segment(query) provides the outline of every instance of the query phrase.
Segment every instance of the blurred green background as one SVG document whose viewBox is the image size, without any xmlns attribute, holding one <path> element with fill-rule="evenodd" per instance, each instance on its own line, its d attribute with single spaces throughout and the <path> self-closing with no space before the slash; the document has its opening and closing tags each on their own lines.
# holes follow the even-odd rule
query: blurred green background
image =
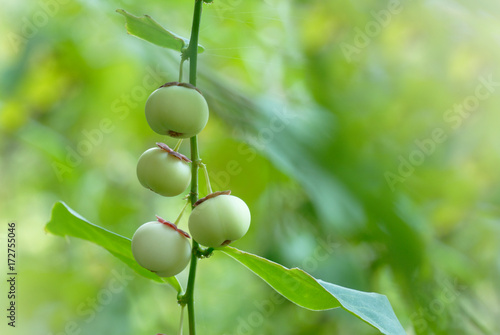
<svg viewBox="0 0 500 335">
<path fill-rule="evenodd" d="M 249 204 L 253 218 L 248 236 L 233 245 L 291 267 L 299 266 L 318 278 L 355 289 L 386 294 L 408 334 L 499 334 L 500 287 L 499 228 L 500 98 L 500 3 L 496 1 L 351 1 L 217 0 L 204 8 L 200 41 L 207 50 L 199 58 L 199 85 L 211 106 L 211 120 L 199 138 L 202 158 L 208 166 L 215 190 L 230 189 Z M 142 109 L 149 93 L 164 82 L 177 80 L 179 55 L 125 34 L 124 18 L 114 11 L 120 7 L 136 15 L 148 14 L 179 35 L 189 36 L 194 1 L 135 1 L 2 0 L 0 19 L 0 214 L 2 247 L 7 236 L 7 221 L 17 222 L 18 246 L 18 327 L 8 328 L 2 315 L 1 334 L 176 334 L 179 313 L 174 290 L 139 278 L 103 249 L 81 240 L 58 238 L 43 232 L 54 201 L 62 200 L 90 221 L 130 238 L 137 227 L 157 214 L 173 221 L 184 204 L 180 198 L 165 199 L 141 187 L 134 174 L 138 156 L 158 140 L 174 146 L 175 141 L 155 134 L 147 125 Z M 196 291 L 199 334 L 378 334 L 375 330 L 342 310 L 312 313 L 276 297 L 274 291 L 240 265 L 220 253 L 200 263 Z M 2 308 L 7 306 L 6 292 L 0 292 Z M 6 272 L 6 256 L 1 256 L 0 268 Z M 180 150 L 187 155 L 188 142 Z M 179 277 L 185 284 L 186 272 Z M 201 192 L 206 193 L 202 177 Z"/>
</svg>

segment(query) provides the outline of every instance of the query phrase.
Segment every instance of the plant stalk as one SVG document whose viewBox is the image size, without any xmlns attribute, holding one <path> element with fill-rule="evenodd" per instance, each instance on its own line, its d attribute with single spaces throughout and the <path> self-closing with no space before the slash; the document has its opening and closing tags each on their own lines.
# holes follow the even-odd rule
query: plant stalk
<svg viewBox="0 0 500 335">
<path fill-rule="evenodd" d="M 197 72 L 198 39 L 199 35 L 203 1 L 204 0 L 195 0 L 195 4 L 193 18 L 190 42 L 185 54 L 185 57 L 189 58 L 189 83 L 196 86 Z M 190 267 L 187 288 L 184 296 L 188 310 L 189 332 L 190 335 L 196 335 L 194 301 L 194 289 L 198 257 L 199 245 L 193 238 L 192 243 L 192 249 Z M 194 208 L 194 204 L 198 199 L 198 170 L 200 161 L 197 136 L 193 136 L 190 140 L 192 167 L 192 176 L 190 196 L 191 207 Z"/>
<path fill-rule="evenodd" d="M 187 56 L 189 57 L 189 83 L 196 86 L 197 65 L 198 47 L 199 32 L 200 28 L 202 10 L 203 0 L 195 0 L 195 6 L 194 10 L 192 27 L 190 41 L 187 52 Z"/>
</svg>

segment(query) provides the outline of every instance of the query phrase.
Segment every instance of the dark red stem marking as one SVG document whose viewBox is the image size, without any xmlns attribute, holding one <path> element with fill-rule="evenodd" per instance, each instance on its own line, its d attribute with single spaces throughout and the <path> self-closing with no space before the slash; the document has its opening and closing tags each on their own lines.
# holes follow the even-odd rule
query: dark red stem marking
<svg viewBox="0 0 500 335">
<path fill-rule="evenodd" d="M 157 221 L 173 229 L 179 233 L 187 238 L 191 238 L 189 234 L 186 232 L 178 228 L 175 224 L 163 219 L 160 216 L 156 215 Z"/>
<path fill-rule="evenodd" d="M 156 145 L 161 149 L 167 152 L 168 154 L 173 156 L 177 158 L 186 162 L 190 163 L 192 162 L 190 159 L 183 155 L 177 152 L 172 149 L 167 145 L 163 143 L 159 142 L 157 142 Z"/>
<path fill-rule="evenodd" d="M 203 95 L 201 91 L 195 86 L 189 83 L 173 82 L 168 82 L 164 84 L 159 88 L 166 87 L 175 86 L 179 86 L 196 90 L 199 93 Z"/>
<path fill-rule="evenodd" d="M 210 194 L 205 197 L 200 199 L 194 203 L 193 207 L 195 207 L 199 205 L 209 199 L 214 198 L 221 195 L 230 195 L 231 191 L 229 190 L 225 191 L 218 191 Z"/>
</svg>

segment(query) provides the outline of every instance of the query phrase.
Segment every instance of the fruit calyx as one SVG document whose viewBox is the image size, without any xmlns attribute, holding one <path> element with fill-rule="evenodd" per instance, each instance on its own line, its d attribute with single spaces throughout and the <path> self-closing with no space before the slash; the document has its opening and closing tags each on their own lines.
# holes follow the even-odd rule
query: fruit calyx
<svg viewBox="0 0 500 335">
<path fill-rule="evenodd" d="M 192 161 L 190 159 L 183 155 L 177 152 L 172 149 L 167 145 L 165 143 L 157 142 L 156 141 L 156 145 L 161 149 L 167 152 L 168 154 L 173 156 L 188 163 L 191 163 Z"/>
<path fill-rule="evenodd" d="M 166 220 L 157 215 L 156 214 L 157 221 L 173 229 L 179 233 L 187 238 L 191 238 L 189 234 L 181 229 L 177 227 L 177 225 Z"/>
<path fill-rule="evenodd" d="M 159 87 L 159 88 L 166 87 L 175 86 L 179 86 L 196 90 L 196 91 L 202 95 L 203 95 L 201 91 L 195 86 L 191 84 L 182 82 L 178 82 L 174 81 L 175 82 L 168 82 Z"/>
<path fill-rule="evenodd" d="M 219 191 L 209 194 L 203 198 L 200 199 L 194 203 L 193 207 L 195 207 L 199 205 L 209 199 L 214 198 L 221 195 L 230 195 L 231 191 L 229 190 L 225 190 L 227 191 Z"/>
</svg>

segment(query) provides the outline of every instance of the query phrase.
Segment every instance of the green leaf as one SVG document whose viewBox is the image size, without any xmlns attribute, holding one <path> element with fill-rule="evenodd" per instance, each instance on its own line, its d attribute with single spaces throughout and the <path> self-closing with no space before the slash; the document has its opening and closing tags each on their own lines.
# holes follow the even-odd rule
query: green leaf
<svg viewBox="0 0 500 335">
<path fill-rule="evenodd" d="M 218 249 L 238 261 L 266 282 L 279 293 L 292 302 L 304 308 L 317 311 L 341 307 L 379 330 L 384 334 L 393 335 L 406 334 L 398 320 L 387 298 L 383 295 L 364 292 L 346 288 L 317 279 L 300 269 L 288 269 L 279 264 L 258 256 L 230 247 L 224 247 Z"/>
<path fill-rule="evenodd" d="M 94 243 L 104 248 L 116 257 L 122 261 L 133 270 L 142 276 L 158 282 L 168 282 L 179 294 L 182 289 L 176 277 L 162 278 L 140 266 L 133 257 L 131 249 L 131 240 L 127 238 L 107 230 L 91 223 L 73 210 L 63 202 L 57 202 L 53 207 L 51 219 L 46 225 L 45 230 L 55 235 L 77 237 Z"/>
<path fill-rule="evenodd" d="M 162 47 L 180 51 L 180 52 L 189 45 L 189 40 L 174 33 L 164 28 L 149 16 L 145 15 L 141 17 L 137 17 L 129 13 L 122 9 L 115 10 L 126 18 L 126 28 L 128 33 L 144 40 Z M 198 44 L 198 52 L 200 53 L 204 51 L 204 47 Z"/>
</svg>

